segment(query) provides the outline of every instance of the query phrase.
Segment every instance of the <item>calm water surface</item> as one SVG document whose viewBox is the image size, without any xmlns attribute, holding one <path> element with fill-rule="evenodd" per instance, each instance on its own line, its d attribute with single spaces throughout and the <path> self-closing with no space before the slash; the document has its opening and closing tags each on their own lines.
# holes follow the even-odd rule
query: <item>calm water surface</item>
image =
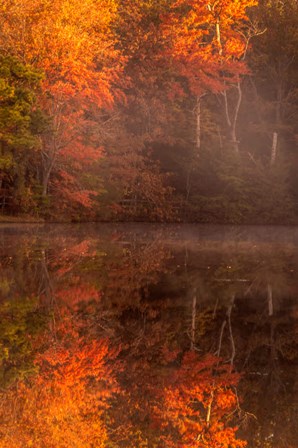
<svg viewBox="0 0 298 448">
<path fill-rule="evenodd" d="M 298 448 L 297 428 L 298 290 L 298 228 L 259 227 L 119 225 L 17 225 L 1 224 L 0 233 L 0 448 L 68 448 L 127 447 L 131 448 L 188 447 L 232 448 L 245 447 Z"/>
</svg>

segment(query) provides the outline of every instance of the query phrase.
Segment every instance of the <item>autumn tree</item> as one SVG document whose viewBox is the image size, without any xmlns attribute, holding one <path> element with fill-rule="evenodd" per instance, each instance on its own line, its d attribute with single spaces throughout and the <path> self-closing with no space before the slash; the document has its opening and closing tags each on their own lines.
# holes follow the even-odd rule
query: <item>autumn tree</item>
<svg viewBox="0 0 298 448">
<path fill-rule="evenodd" d="M 195 98 L 194 102 L 196 126 L 195 145 L 198 151 L 201 145 L 200 113 L 201 99 L 207 92 L 224 94 L 228 123 L 231 133 L 230 138 L 236 152 L 238 148 L 235 133 L 235 125 L 230 119 L 225 92 L 236 83 L 240 82 L 241 75 L 247 73 L 247 69 L 241 59 L 246 50 L 247 42 L 242 32 L 243 25 L 248 19 L 246 14 L 247 8 L 257 5 L 255 0 L 250 0 L 239 2 L 234 0 L 209 2 L 205 1 L 195 1 L 187 2 L 180 0 L 173 3 L 171 13 L 165 21 L 164 33 L 168 43 L 167 55 L 172 59 L 177 68 L 178 72 L 184 79 L 189 93 Z M 235 113 L 238 113 L 238 104 Z M 240 99 L 238 96 L 237 103 Z"/>
<path fill-rule="evenodd" d="M 36 104 L 36 99 L 42 78 L 42 73 L 31 66 L 23 63 L 18 58 L 0 53 L 0 126 L 1 130 L 0 137 L 0 196 L 2 212 L 9 208 L 12 212 L 28 211 L 36 206 L 37 182 L 35 168 L 35 162 L 41 149 L 41 134 L 46 126 L 46 118 Z"/>
<path fill-rule="evenodd" d="M 69 199 L 75 197 L 79 202 L 87 204 L 91 194 L 97 195 L 96 189 L 92 192 L 81 186 L 78 178 L 69 167 L 69 160 L 76 160 L 77 169 L 101 157 L 101 149 L 94 147 L 90 127 L 94 123 L 89 112 L 92 108 L 111 107 L 119 92 L 113 85 L 121 73 L 123 60 L 116 47 L 117 42 L 112 30 L 112 24 L 117 16 L 117 2 L 110 0 L 95 1 L 85 0 L 81 2 L 58 0 L 50 3 L 45 0 L 37 3 L 31 0 L 20 3 L 13 0 L 5 0 L 1 6 L 0 40 L 2 46 L 28 63 L 32 63 L 44 71 L 43 92 L 39 99 L 42 107 L 52 119 L 52 131 L 44 136 L 41 154 L 41 177 L 43 197 L 47 194 L 50 177 L 54 172 L 60 179 L 64 179 L 64 188 L 70 192 Z M 89 130 L 86 134 L 86 126 Z"/>
</svg>

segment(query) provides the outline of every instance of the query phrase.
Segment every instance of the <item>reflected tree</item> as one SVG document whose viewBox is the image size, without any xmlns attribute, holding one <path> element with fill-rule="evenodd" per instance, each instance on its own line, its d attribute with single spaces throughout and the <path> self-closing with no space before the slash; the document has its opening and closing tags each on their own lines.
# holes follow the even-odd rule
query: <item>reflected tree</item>
<svg viewBox="0 0 298 448">
<path fill-rule="evenodd" d="M 120 369 L 120 364 L 115 361 L 119 350 L 111 348 L 108 339 L 94 340 L 80 337 L 73 318 L 66 313 L 57 325 L 57 331 L 55 340 L 47 332 L 40 342 L 42 351 L 35 361 L 39 373 L 26 381 L 20 381 L 7 391 L 1 393 L 1 405 L 0 410 L 2 425 L 1 430 L 0 447 L 31 447 L 29 446 L 44 447 L 106 447 L 108 439 L 107 425 L 104 416 L 110 405 L 111 397 L 120 391 L 116 378 L 115 372 Z"/>
<path fill-rule="evenodd" d="M 201 357 L 193 351 L 186 353 L 183 357 L 181 365 L 173 374 L 161 392 L 161 403 L 155 407 L 156 416 L 163 429 L 162 439 L 167 447 L 178 446 L 185 447 L 217 447 L 246 447 L 246 442 L 236 438 L 237 428 L 233 420 L 238 409 L 238 398 L 233 389 L 238 383 L 239 375 L 231 372 L 230 367 L 221 363 L 219 358 L 212 356 Z"/>
</svg>

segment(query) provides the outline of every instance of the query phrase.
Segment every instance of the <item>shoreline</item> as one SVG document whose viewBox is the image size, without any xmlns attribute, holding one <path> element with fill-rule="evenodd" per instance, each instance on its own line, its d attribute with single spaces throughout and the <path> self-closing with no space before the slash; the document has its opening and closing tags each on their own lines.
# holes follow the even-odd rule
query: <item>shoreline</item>
<svg viewBox="0 0 298 448">
<path fill-rule="evenodd" d="M 252 226 L 259 227 L 263 226 L 282 227 L 298 227 L 298 220 L 294 222 L 265 222 L 227 222 L 229 221 L 223 222 L 216 221 L 211 222 L 201 221 L 160 221 L 122 220 L 85 220 L 66 220 L 68 219 L 47 220 L 43 218 L 36 218 L 28 216 L 6 216 L 0 215 L 0 225 L 3 224 L 140 224 L 163 225 L 183 225 L 218 226 L 235 226 L 239 227 Z"/>
</svg>

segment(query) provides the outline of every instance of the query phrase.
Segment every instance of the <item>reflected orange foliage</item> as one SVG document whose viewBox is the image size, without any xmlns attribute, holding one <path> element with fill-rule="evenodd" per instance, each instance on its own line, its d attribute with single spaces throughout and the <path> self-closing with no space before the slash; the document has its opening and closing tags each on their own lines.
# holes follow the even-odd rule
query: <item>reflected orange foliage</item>
<svg viewBox="0 0 298 448">
<path fill-rule="evenodd" d="M 105 447 L 108 437 L 107 430 L 104 420 L 104 413 L 109 407 L 109 400 L 120 391 L 115 376 L 115 358 L 118 354 L 118 350 L 111 350 L 107 340 L 92 341 L 88 343 L 80 339 L 75 342 L 67 330 L 67 335 L 62 344 L 50 348 L 36 360 L 40 373 L 28 383 L 22 382 L 6 393 L 2 393 L 0 413 L 2 423 L 0 443 L 1 448 L 15 447 L 20 448 L 33 446 L 54 448 L 69 447 Z"/>
<path fill-rule="evenodd" d="M 61 289 L 57 290 L 55 294 L 55 298 L 59 300 L 59 302 L 69 306 L 73 308 L 78 304 L 82 302 L 86 302 L 90 301 L 94 299 L 98 301 L 100 298 L 100 292 L 96 288 L 91 285 L 84 283 L 69 286 L 67 289 Z"/>
<path fill-rule="evenodd" d="M 201 359 L 195 352 L 189 352 L 184 355 L 181 366 L 173 375 L 165 389 L 161 393 L 161 403 L 155 407 L 155 415 L 164 432 L 163 439 L 167 447 L 196 448 L 243 448 L 247 442 L 236 439 L 236 427 L 232 426 L 231 419 L 237 407 L 237 397 L 232 388 L 239 382 L 239 375 L 231 372 L 230 366 L 221 364 L 219 359 L 210 355 Z"/>
</svg>

